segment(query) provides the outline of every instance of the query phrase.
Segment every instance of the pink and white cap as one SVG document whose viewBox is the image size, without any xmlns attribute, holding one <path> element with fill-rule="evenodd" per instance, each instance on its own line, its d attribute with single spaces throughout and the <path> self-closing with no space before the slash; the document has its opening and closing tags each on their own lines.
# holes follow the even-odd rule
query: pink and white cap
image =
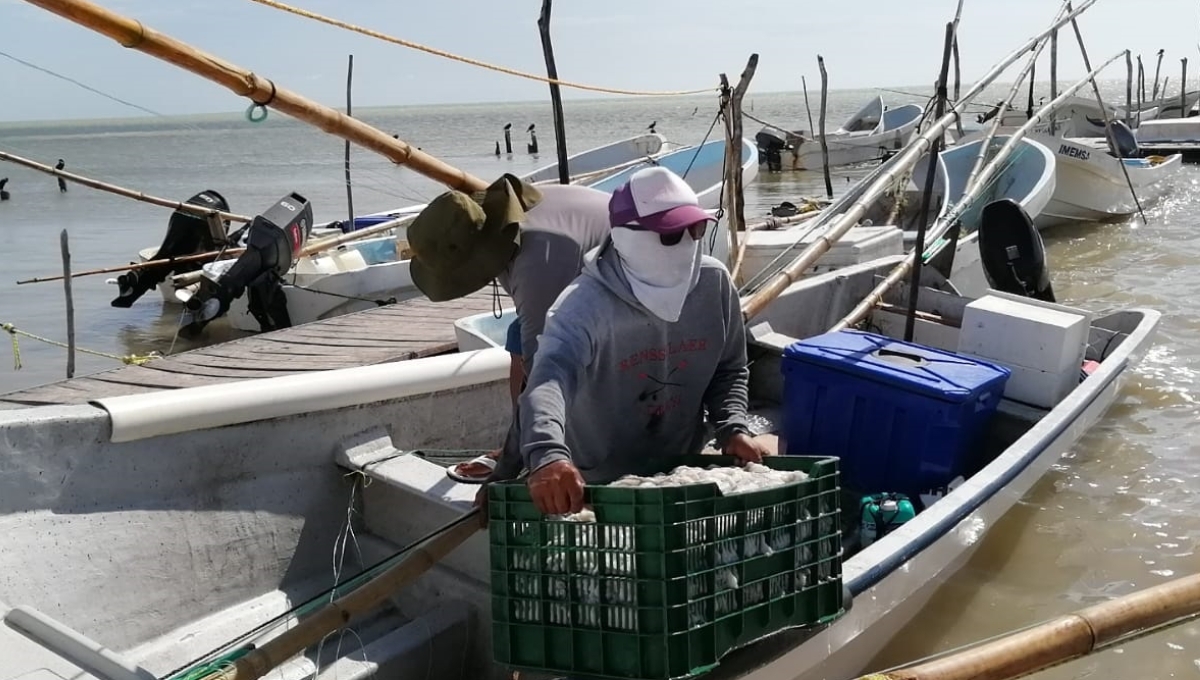
<svg viewBox="0 0 1200 680">
<path fill-rule="evenodd" d="M 610 225 L 614 227 L 628 227 L 662 233 L 672 233 L 680 231 L 696 223 L 714 220 L 711 216 L 700 207 L 697 195 L 684 180 L 667 168 L 657 166 L 639 170 L 631 175 L 628 181 L 615 190 L 609 202 Z"/>
</svg>

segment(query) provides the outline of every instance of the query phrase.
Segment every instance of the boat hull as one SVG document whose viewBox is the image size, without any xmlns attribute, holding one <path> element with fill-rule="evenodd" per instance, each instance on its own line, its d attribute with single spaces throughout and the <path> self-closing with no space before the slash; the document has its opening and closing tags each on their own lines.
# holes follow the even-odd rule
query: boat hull
<svg viewBox="0 0 1200 680">
<path fill-rule="evenodd" d="M 1132 196 L 1135 192 L 1143 208 L 1161 199 L 1167 188 L 1167 182 L 1182 168 L 1182 156 L 1174 155 L 1158 160 L 1133 159 L 1122 166 L 1122 162 L 1096 145 L 1061 138 L 1037 137 L 1039 141 L 1054 151 L 1056 158 L 1056 187 L 1052 199 L 1035 219 L 1035 225 L 1040 229 L 1078 222 L 1103 222 L 1134 214 L 1139 206 Z"/>
<path fill-rule="evenodd" d="M 947 527 L 944 534 L 910 559 L 903 569 L 897 569 L 855 595 L 851 610 L 843 618 L 770 666 L 751 676 L 756 680 L 842 680 L 872 670 L 868 664 L 898 632 L 911 622 L 940 586 L 965 564 L 980 544 L 980 539 L 1104 414 L 1115 401 L 1125 377 L 1124 366 L 1078 399 L 1071 412 L 1037 426 L 1019 442 L 1020 450 L 1008 453 L 967 483 L 984 490 L 979 477 L 989 475 L 994 477 L 1020 466 L 1007 484 L 983 500 L 975 510 Z M 860 559 L 853 558 L 845 565 L 844 578 L 853 591 L 856 580 L 872 579 L 870 556 L 865 550 Z M 881 542 L 870 548 L 885 551 L 915 539 L 898 532 L 888 536 L 891 546 Z"/>
</svg>

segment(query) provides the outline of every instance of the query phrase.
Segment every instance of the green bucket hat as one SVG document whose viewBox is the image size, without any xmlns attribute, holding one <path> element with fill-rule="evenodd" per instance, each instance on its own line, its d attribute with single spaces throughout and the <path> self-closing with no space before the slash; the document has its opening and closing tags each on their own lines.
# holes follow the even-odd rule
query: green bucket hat
<svg viewBox="0 0 1200 680">
<path fill-rule="evenodd" d="M 446 191 L 427 205 L 408 227 L 407 238 L 412 254 L 410 270 L 414 284 L 432 301 L 439 302 L 459 298 L 479 290 L 503 272 L 517 252 L 519 240 L 519 226 L 526 212 L 542 201 L 541 191 L 511 174 L 505 174 L 484 191 L 469 195 L 458 191 Z"/>
</svg>

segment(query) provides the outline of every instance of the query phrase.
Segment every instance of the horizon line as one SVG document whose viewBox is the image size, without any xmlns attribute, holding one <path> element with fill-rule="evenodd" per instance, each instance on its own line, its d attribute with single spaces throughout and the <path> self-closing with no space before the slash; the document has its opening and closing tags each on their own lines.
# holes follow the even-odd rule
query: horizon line
<svg viewBox="0 0 1200 680">
<path fill-rule="evenodd" d="M 173 119 L 206 116 L 243 116 L 245 111 L 229 110 L 191 113 L 159 114 L 144 113 L 113 117 L 89 117 L 42 119 L 0 120 L 0 126 L 13 126 L 39 124 L 99 122 L 130 122 L 156 118 Z M 437 102 L 421 104 L 389 104 L 360 106 L 360 110 L 399 109 L 416 109 L 457 106 L 519 105 L 524 104 L 550 104 L 549 99 L 500 100 L 469 102 Z M 902 90 L 916 90 L 911 96 L 926 97 L 933 95 L 934 86 L 909 84 L 889 87 L 875 86 L 840 88 L 830 88 L 828 92 L 845 92 L 858 90 L 890 92 L 903 96 Z M 642 100 L 656 97 L 652 95 L 638 96 L 623 96 L 584 95 L 572 97 L 564 97 L 562 101 L 581 101 L 585 102 L 605 100 L 612 101 Z M 756 93 L 765 95 L 801 94 L 803 89 L 766 90 Z M 688 100 L 712 96 L 710 93 L 669 97 L 673 99 Z M 1033 81 L 1049 84 L 1049 79 Z M 345 108 L 330 107 L 343 113 Z M 299 120 L 285 114 L 281 114 L 289 119 Z M 929 93 L 920 93 L 921 89 L 928 89 Z M 996 82 L 992 86 L 1009 84 Z M 752 99 L 754 93 L 750 92 L 746 95 Z"/>
</svg>

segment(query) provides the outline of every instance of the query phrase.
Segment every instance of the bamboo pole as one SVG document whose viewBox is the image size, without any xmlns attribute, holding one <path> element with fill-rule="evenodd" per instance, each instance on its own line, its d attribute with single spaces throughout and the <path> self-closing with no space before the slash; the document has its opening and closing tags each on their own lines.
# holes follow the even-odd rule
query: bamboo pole
<svg viewBox="0 0 1200 680">
<path fill-rule="evenodd" d="M 75 370 L 76 346 L 75 324 L 73 298 L 71 280 L 69 238 L 68 231 L 64 228 L 60 234 L 60 242 L 63 270 L 63 276 L 65 299 L 67 342 L 68 346 L 67 353 L 66 378 L 70 379 L 74 377 Z"/>
<path fill-rule="evenodd" d="M 1091 81 L 1093 92 L 1105 123 L 1106 136 L 1111 150 L 1116 157 L 1138 212 L 1145 226 L 1148 222 L 1125 164 L 1121 157 L 1115 137 L 1115 133 L 1112 128 L 1110 115 L 1101 95 L 1098 85 L 1093 78 Z M 1071 23 L 1081 51 L 1081 55 L 1085 68 L 1091 71 L 1091 64 L 1081 32 L 1077 21 L 1073 19 Z M 1159 54 L 1161 62 L 1162 50 Z"/>
<path fill-rule="evenodd" d="M 819 121 L 820 129 L 820 144 L 822 155 L 822 164 L 827 197 L 833 198 L 833 191 L 831 181 L 826 134 L 827 90 L 827 73 L 822 56 L 818 55 L 817 59 L 821 78 L 821 95 Z"/>
<path fill-rule="evenodd" d="M 387 599 L 395 592 L 413 581 L 480 529 L 479 508 L 474 508 L 442 529 L 429 539 L 413 549 L 403 560 L 351 592 L 331 602 L 278 637 L 272 639 L 233 662 L 229 667 L 208 676 L 206 680 L 257 680 L 328 635 L 347 626 L 351 621 L 374 608 Z"/>
<path fill-rule="evenodd" d="M 122 45 L 156 57 L 221 85 L 240 96 L 247 97 L 259 107 L 269 107 L 314 125 L 327 132 L 344 138 L 390 159 L 451 188 L 466 191 L 482 191 L 488 186 L 485 182 L 367 124 L 277 85 L 270 80 L 152 29 L 136 20 L 119 14 L 86 0 L 25 0 L 30 3 L 107 36 Z"/>
<path fill-rule="evenodd" d="M 350 167 L 351 153 L 351 146 L 350 141 L 346 140 L 344 146 L 344 155 L 345 177 L 348 207 L 348 229 L 354 230 L 355 216 L 353 205 L 353 196 Z M 351 53 L 348 57 L 348 65 L 346 87 L 346 114 L 349 118 L 352 114 L 352 90 L 353 56 Z"/>
<path fill-rule="evenodd" d="M 747 240 L 741 232 L 746 230 L 742 156 L 743 144 L 742 103 L 745 94 L 755 73 L 758 61 L 758 54 L 752 54 L 740 76 L 738 84 L 730 91 L 725 74 L 721 74 L 723 104 L 726 112 L 726 145 L 727 161 L 725 165 L 725 186 L 727 211 L 725 215 L 730 233 L 731 251 L 734 255 L 731 267 L 731 276 L 736 283 L 739 278 Z"/>
<path fill-rule="evenodd" d="M 986 154 L 991 147 L 991 143 L 1002 124 L 1003 118 L 1018 94 L 1022 83 L 1026 76 L 1032 74 L 1036 61 L 1047 42 L 1039 41 L 1025 65 L 1015 79 L 1007 95 L 1001 103 L 998 113 L 992 120 L 984 137 L 965 184 L 965 192 L 971 191 L 978 183 L 978 175 L 986 160 Z M 1055 18 L 1063 16 L 1068 10 L 1069 3 L 1064 0 Z M 1032 79 L 1031 77 L 1030 106 L 1032 108 Z M 1055 35 L 1058 31 L 1053 31 L 1050 35 Z"/>
<path fill-rule="evenodd" d="M 203 217 L 215 215 L 223 219 L 235 222 L 249 222 L 251 218 L 243 215 L 221 211 L 217 211 L 198 205 L 169 200 L 96 180 L 34 161 L 8 152 L 0 151 L 0 160 L 7 161 L 18 165 L 62 178 L 91 188 L 147 203 L 186 212 Z"/>
<path fill-rule="evenodd" d="M 1109 59 L 1083 79 L 1065 90 L 1059 97 L 1045 105 L 1024 124 L 1011 134 L 992 160 L 982 171 L 977 184 L 979 188 L 986 186 L 1000 169 L 1002 161 L 1006 159 L 1025 136 L 1045 115 L 1049 114 L 1088 82 L 1092 82 L 1097 74 L 1123 54 L 1123 51 Z M 923 259 L 923 253 L 914 249 L 912 257 L 907 258 L 895 267 L 882 282 L 845 316 L 832 327 L 831 331 L 842 330 L 860 322 L 882 298 L 887 291 L 901 280 L 918 259 Z M 969 193 L 965 193 L 958 203 L 946 213 L 945 224 L 953 224 L 958 220 L 960 211 L 974 200 L 974 194 L 980 190 L 976 189 Z"/>
<path fill-rule="evenodd" d="M 347 243 L 388 232 L 414 219 L 417 214 L 412 214 L 356 231 L 315 241 L 302 247 L 296 258 L 307 257 L 334 248 Z M 200 280 L 203 271 L 198 270 L 172 276 L 173 283 L 178 287 L 191 284 Z M 246 249 L 237 249 L 239 254 Z"/>
<path fill-rule="evenodd" d="M 557 70 L 550 33 L 550 24 L 552 4 L 552 0 L 543 0 L 541 12 L 537 23 L 539 30 L 548 76 L 551 81 L 549 84 L 552 108 L 553 121 L 556 138 L 556 149 L 558 164 L 559 184 L 570 184 L 564 115 Z"/>
<path fill-rule="evenodd" d="M 874 674 L 864 677 L 882 680 L 1007 680 L 1020 677 L 1115 646 L 1135 635 L 1142 635 L 1195 617 L 1200 611 L 1200 575 L 1191 575 L 1076 611 L 947 656 L 897 670 Z"/>
<path fill-rule="evenodd" d="M 919 253 L 924 251 L 928 216 L 936 171 L 936 165 L 944 138 L 940 134 L 935 140 L 929 154 L 930 158 L 922 194 L 922 200 L 919 214 L 916 240 L 914 251 Z M 947 96 L 947 77 L 955 36 L 955 24 L 951 22 L 946 25 L 946 32 L 942 63 L 937 84 L 935 116 L 940 119 L 943 115 Z M 907 343 L 912 341 L 915 326 L 917 301 L 920 285 L 921 261 L 918 257 L 913 270 L 910 287 L 910 303 L 906 317 L 904 338 Z"/>
<path fill-rule="evenodd" d="M 1092 6 L 1096 0 L 1084 0 L 1078 7 L 1053 22 L 1050 27 L 1038 33 L 995 65 L 962 96 L 941 119 L 932 122 L 927 130 L 912 141 L 900 152 L 876 168 L 851 191 L 824 211 L 822 217 L 829 215 L 828 221 L 822 220 L 820 226 L 828 226 L 824 234 L 755 291 L 742 298 L 743 316 L 748 319 L 756 315 L 805 272 L 844 234 L 861 220 L 870 206 L 886 191 L 888 185 L 906 169 L 910 167 L 930 148 L 935 137 L 943 134 L 971 101 L 1010 65 L 1037 44 L 1053 30 L 1060 27 Z M 936 232 L 931 238 L 938 238 L 942 235 Z"/>
<path fill-rule="evenodd" d="M 118 266 L 94 269 L 73 273 L 71 278 L 109 273 L 132 271 L 165 264 L 192 262 L 204 262 L 218 259 L 222 254 L 228 259 L 233 259 L 244 252 L 246 248 L 233 248 L 224 250 L 211 251 L 169 259 L 162 259 Z M 366 228 L 338 236 L 323 239 L 306 244 L 298 257 L 309 255 L 346 243 L 387 232 L 414 218 L 415 214 L 405 216 Z M 51 276 L 18 281 L 18 285 L 59 280 L 62 276 Z"/>
</svg>

